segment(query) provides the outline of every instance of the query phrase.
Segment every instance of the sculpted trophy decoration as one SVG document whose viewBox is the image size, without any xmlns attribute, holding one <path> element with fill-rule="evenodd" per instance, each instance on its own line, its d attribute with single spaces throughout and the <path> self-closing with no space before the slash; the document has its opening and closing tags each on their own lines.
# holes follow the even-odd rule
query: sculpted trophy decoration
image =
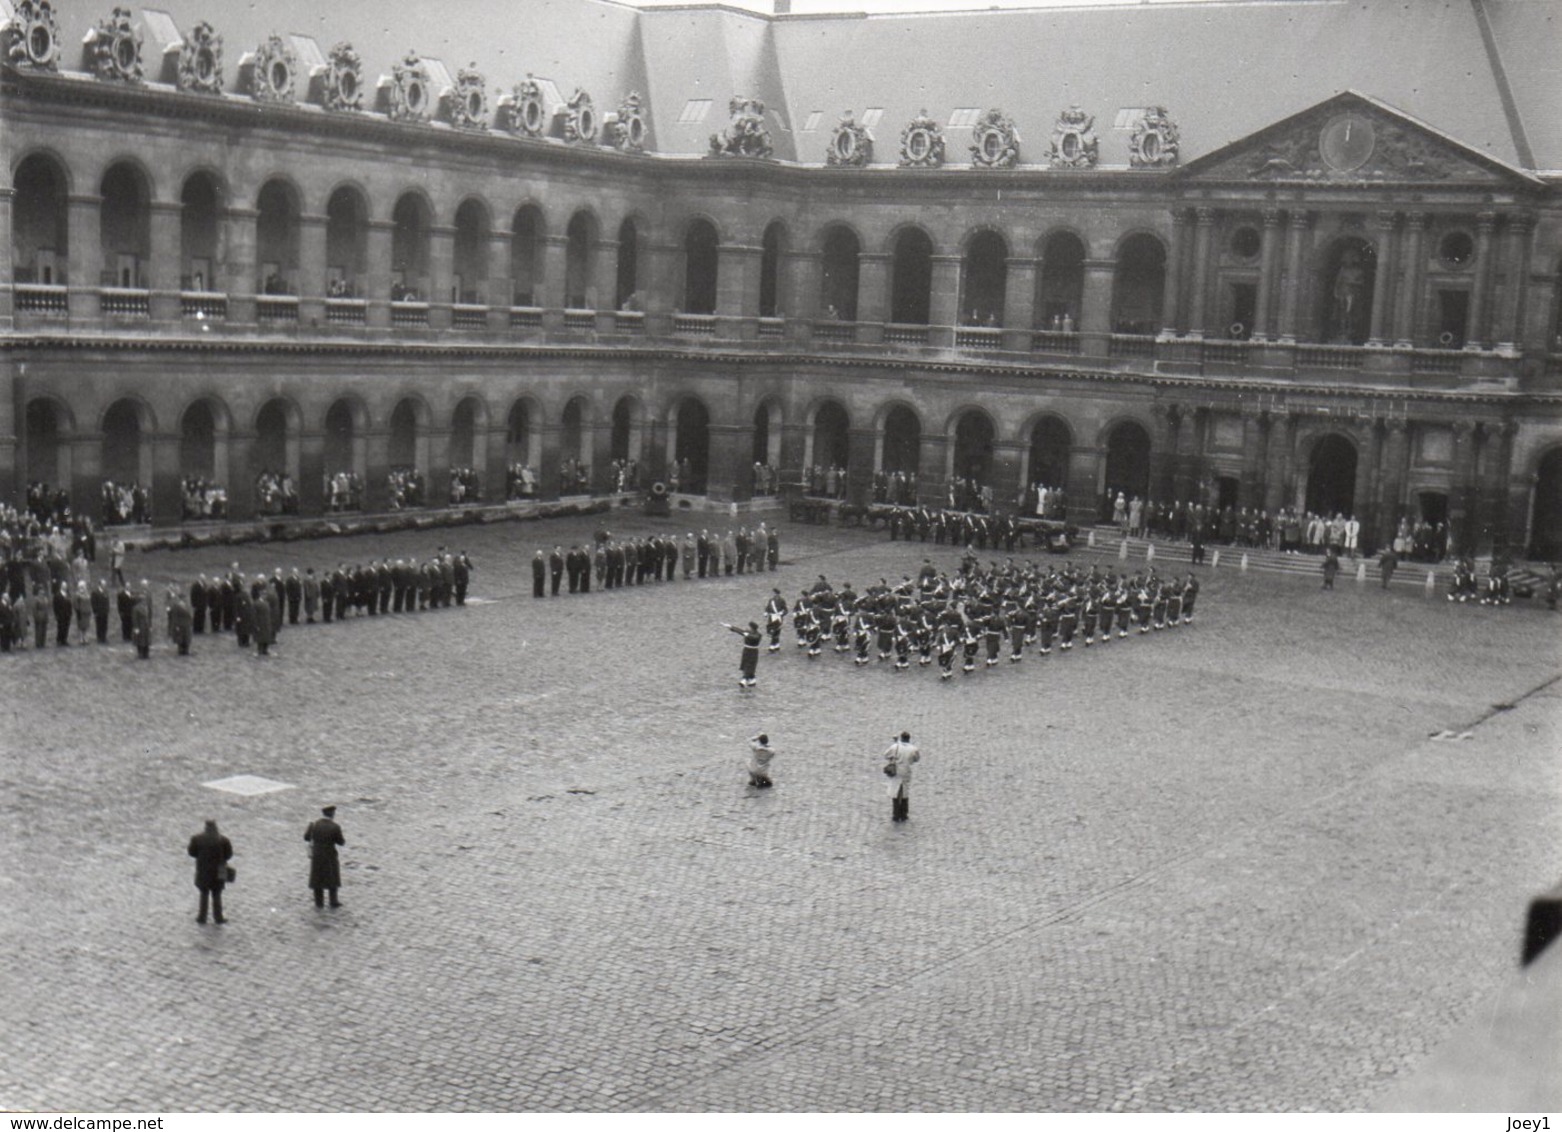
<svg viewBox="0 0 1562 1132">
<path fill-rule="evenodd" d="M 14 67 L 57 71 L 60 39 L 50 0 L 22 0 L 16 6 L 12 18 L 3 29 L 5 58 Z"/>
<path fill-rule="evenodd" d="M 641 97 L 637 92 L 630 92 L 621 103 L 616 113 L 608 117 L 606 124 L 607 139 L 610 144 L 624 152 L 644 152 L 647 133 Z"/>
<path fill-rule="evenodd" d="M 458 71 L 455 87 L 448 94 L 448 115 L 452 126 L 458 129 L 472 131 L 488 130 L 489 106 L 486 81 L 483 75 L 475 69 L 475 63 Z"/>
<path fill-rule="evenodd" d="M 1136 124 L 1130 142 L 1130 165 L 1136 167 L 1169 167 L 1175 165 L 1178 159 L 1178 130 L 1163 107 L 1151 106 L 1146 109 Z"/>
<path fill-rule="evenodd" d="M 1094 131 L 1094 118 L 1077 106 L 1070 106 L 1060 114 L 1054 129 L 1051 141 L 1050 162 L 1054 168 L 1093 168 L 1097 164 L 1099 143 Z"/>
<path fill-rule="evenodd" d="M 102 20 L 86 36 L 88 65 L 99 80 L 138 83 L 143 80 L 143 69 L 141 56 L 142 38 L 140 31 L 133 25 L 131 9 L 115 7 L 110 17 Z"/>
<path fill-rule="evenodd" d="M 595 139 L 599 124 L 590 95 L 578 87 L 566 103 L 563 119 L 563 137 L 568 142 L 589 143 Z"/>
<path fill-rule="evenodd" d="M 426 122 L 430 116 L 432 105 L 429 74 L 420 57 L 414 52 L 409 52 L 403 59 L 393 64 L 389 83 L 386 89 L 386 113 L 393 121 L 408 122 Z"/>
<path fill-rule="evenodd" d="M 853 113 L 849 110 L 844 112 L 832 135 L 827 151 L 827 165 L 864 167 L 871 163 L 874 139 L 867 129 L 856 122 Z"/>
<path fill-rule="evenodd" d="M 179 54 L 176 84 L 180 91 L 213 94 L 221 93 L 223 85 L 223 40 L 207 21 L 198 22 L 185 39 Z"/>
<path fill-rule="evenodd" d="M 498 118 L 501 127 L 509 132 L 532 138 L 541 138 L 547 130 L 549 117 L 541 85 L 529 75 L 526 80 L 516 85 L 511 92 L 500 100 Z"/>
<path fill-rule="evenodd" d="M 772 156 L 773 150 L 764 118 L 765 106 L 762 100 L 736 96 L 729 101 L 729 122 L 722 132 L 711 135 L 709 156 L 768 158 Z"/>
<path fill-rule="evenodd" d="M 294 100 L 295 77 L 298 70 L 297 58 L 291 46 L 279 36 L 271 35 L 255 52 L 250 75 L 250 94 L 259 102 L 290 102 Z"/>
<path fill-rule="evenodd" d="M 973 166 L 980 168 L 1010 168 L 1018 164 L 1020 138 L 1013 121 L 997 109 L 988 109 L 973 128 L 973 142 L 970 148 Z"/>
<path fill-rule="evenodd" d="M 362 62 L 353 47 L 348 42 L 338 42 L 330 51 L 324 72 L 321 95 L 321 105 L 328 111 L 357 111 L 362 109 L 363 91 Z"/>
<path fill-rule="evenodd" d="M 943 165 L 945 158 L 945 141 L 939 124 L 923 110 L 902 130 L 899 163 L 902 167 L 918 167 L 937 168 Z"/>
</svg>

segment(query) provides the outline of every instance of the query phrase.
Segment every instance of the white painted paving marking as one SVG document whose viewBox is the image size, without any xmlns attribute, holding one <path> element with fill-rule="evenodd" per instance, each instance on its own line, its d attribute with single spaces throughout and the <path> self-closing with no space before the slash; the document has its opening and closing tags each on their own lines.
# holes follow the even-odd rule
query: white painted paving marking
<svg viewBox="0 0 1562 1132">
<path fill-rule="evenodd" d="M 212 781 L 202 784 L 208 788 L 245 796 L 255 796 L 295 788 L 294 785 L 254 775 L 243 774 Z"/>
</svg>

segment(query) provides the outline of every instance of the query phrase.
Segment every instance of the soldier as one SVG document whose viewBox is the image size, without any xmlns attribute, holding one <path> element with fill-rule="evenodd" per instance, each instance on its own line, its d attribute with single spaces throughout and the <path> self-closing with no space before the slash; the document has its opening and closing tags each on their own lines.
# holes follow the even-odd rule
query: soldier
<svg viewBox="0 0 1562 1132">
<path fill-rule="evenodd" d="M 309 884 L 317 908 L 325 907 L 327 893 L 331 909 L 340 907 L 338 892 L 341 884 L 340 867 L 337 848 L 346 844 L 341 828 L 334 820 L 336 806 L 322 807 L 322 817 L 314 820 L 306 829 L 304 840 L 310 844 L 310 867 Z"/>
<path fill-rule="evenodd" d="M 257 579 L 258 595 L 251 594 L 251 621 L 253 633 L 259 655 L 264 656 L 269 655 L 269 649 L 275 638 L 275 613 L 269 591 L 262 580 Z"/>
<path fill-rule="evenodd" d="M 287 609 L 288 624 L 294 625 L 298 623 L 303 594 L 303 584 L 297 567 L 294 566 L 284 580 L 284 591 Z"/>
<path fill-rule="evenodd" d="M 43 649 L 46 645 L 50 611 L 50 601 L 41 589 L 35 589 L 31 601 L 31 611 L 34 629 L 34 643 L 36 649 Z"/>
<path fill-rule="evenodd" d="M 774 588 L 765 608 L 766 626 L 769 638 L 768 651 L 773 653 L 781 650 L 780 638 L 787 611 L 786 603 L 779 590 Z"/>
<path fill-rule="evenodd" d="M 149 659 L 152 636 L 152 605 L 151 592 L 147 580 L 143 579 L 135 596 L 132 611 L 132 640 L 139 659 Z"/>
<path fill-rule="evenodd" d="M 750 621 L 746 629 L 727 623 L 723 624 L 729 631 L 739 634 L 743 639 L 740 661 L 740 689 L 750 690 L 756 686 L 757 662 L 762 635 L 757 622 Z"/>
<path fill-rule="evenodd" d="M 193 610 L 181 593 L 177 586 L 169 585 L 167 593 L 167 630 L 170 641 L 174 643 L 180 656 L 189 656 L 193 629 Z"/>
<path fill-rule="evenodd" d="M 205 574 L 201 574 L 197 580 L 191 583 L 189 590 L 189 602 L 192 613 L 192 629 L 194 634 L 204 634 L 206 618 L 206 596 L 207 578 Z"/>
<path fill-rule="evenodd" d="M 53 607 L 56 629 L 56 647 L 64 647 L 69 645 L 69 631 L 74 607 L 67 583 L 62 581 L 55 584 L 53 596 Z"/>
<path fill-rule="evenodd" d="M 464 606 L 470 581 L 470 577 L 473 567 L 469 556 L 463 551 L 456 555 L 453 559 L 455 601 L 458 606 Z M 583 590 L 589 593 L 590 583 L 589 565 L 583 577 Z"/>
<path fill-rule="evenodd" d="M 548 561 L 551 589 L 551 596 L 558 596 L 564 571 L 565 562 L 562 548 L 556 545 L 549 556 Z"/>
<path fill-rule="evenodd" d="M 306 623 L 311 624 L 315 623 L 317 613 L 319 609 L 321 597 L 321 584 L 315 573 L 313 567 L 307 567 L 302 582 L 302 596 Z"/>
</svg>

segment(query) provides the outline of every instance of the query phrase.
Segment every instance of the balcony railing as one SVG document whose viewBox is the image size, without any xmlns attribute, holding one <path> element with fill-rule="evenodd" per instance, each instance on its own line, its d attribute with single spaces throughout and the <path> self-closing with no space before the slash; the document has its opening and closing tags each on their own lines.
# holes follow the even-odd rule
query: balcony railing
<svg viewBox="0 0 1562 1132">
<path fill-rule="evenodd" d="M 429 304 L 425 302 L 416 302 L 400 301 L 391 303 L 391 325 L 396 328 L 424 328 L 428 326 Z"/>
<path fill-rule="evenodd" d="M 148 290 L 136 288 L 126 288 L 104 287 L 100 289 L 100 310 L 105 314 L 123 318 L 148 318 L 150 314 L 150 295 Z"/>
<path fill-rule="evenodd" d="M 1417 350 L 1412 352 L 1410 360 L 1412 374 L 1433 375 L 1451 375 L 1460 373 L 1463 366 L 1464 356 L 1462 351 L 1450 350 Z"/>
<path fill-rule="evenodd" d="M 595 310 L 571 308 L 564 311 L 564 327 L 567 331 L 578 332 L 588 332 L 595 329 Z"/>
<path fill-rule="evenodd" d="M 673 316 L 673 333 L 680 334 L 702 336 L 714 336 L 716 329 L 716 320 L 714 315 L 708 314 L 698 314 L 678 313 Z"/>
<path fill-rule="evenodd" d="M 543 312 L 541 308 L 525 306 L 527 307 L 512 307 L 510 311 L 510 325 L 512 329 L 533 330 L 541 329 Z"/>
<path fill-rule="evenodd" d="M 823 320 L 812 323 L 812 331 L 814 339 L 819 342 L 848 343 L 856 341 L 856 323 L 836 320 Z"/>
<path fill-rule="evenodd" d="M 619 333 L 643 335 L 645 331 L 645 317 L 643 312 L 637 311 L 616 311 L 614 315 L 614 326 Z"/>
<path fill-rule="evenodd" d="M 64 285 L 19 283 L 14 286 L 14 304 L 17 311 L 45 314 L 66 314 L 68 310 L 68 288 Z"/>
<path fill-rule="evenodd" d="M 270 295 L 262 295 L 256 297 L 256 316 L 258 322 L 276 324 L 296 324 L 299 320 L 299 301 L 296 296 Z"/>
<path fill-rule="evenodd" d="M 1206 363 L 1237 365 L 1245 364 L 1248 358 L 1249 342 L 1237 340 L 1207 340 L 1203 344 L 1203 358 Z"/>
<path fill-rule="evenodd" d="M 1308 345 L 1298 347 L 1296 351 L 1296 364 L 1298 368 L 1328 369 L 1335 370 L 1352 370 L 1360 368 L 1365 357 L 1365 348 L 1353 346 Z"/>
<path fill-rule="evenodd" d="M 1042 330 L 1033 332 L 1031 342 L 1032 352 L 1054 353 L 1076 355 L 1082 351 L 1078 332 Z"/>
<path fill-rule="evenodd" d="M 758 321 L 757 336 L 761 338 L 783 338 L 785 333 L 785 320 L 777 317 L 761 317 Z"/>
<path fill-rule="evenodd" d="M 327 298 L 325 306 L 326 321 L 329 325 L 342 326 L 364 326 L 366 322 L 367 304 L 365 300 L 346 298 Z"/>
<path fill-rule="evenodd" d="M 1002 329 L 997 327 L 958 327 L 955 332 L 954 339 L 956 348 L 963 349 L 994 350 L 1002 347 Z"/>
<path fill-rule="evenodd" d="M 452 306 L 452 328 L 460 330 L 485 330 L 487 326 L 487 306 L 467 303 L 462 303 Z"/>
<path fill-rule="evenodd" d="M 1156 339 L 1155 335 L 1112 334 L 1109 338 L 1108 352 L 1110 357 L 1151 358 L 1155 356 Z"/>
<path fill-rule="evenodd" d="M 930 327 L 926 325 L 910 324 L 887 324 L 884 333 L 884 341 L 889 344 L 899 345 L 924 346 L 928 344 L 930 333 Z"/>
<path fill-rule="evenodd" d="M 182 319 L 200 322 L 225 321 L 227 317 L 228 300 L 226 293 L 198 291 L 184 291 L 179 294 Z"/>
</svg>

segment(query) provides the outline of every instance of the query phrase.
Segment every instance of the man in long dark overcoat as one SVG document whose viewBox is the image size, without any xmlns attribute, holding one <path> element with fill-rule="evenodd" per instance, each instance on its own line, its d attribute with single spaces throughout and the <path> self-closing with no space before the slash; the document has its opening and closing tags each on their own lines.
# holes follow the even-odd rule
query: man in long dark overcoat
<svg viewBox="0 0 1562 1132">
<path fill-rule="evenodd" d="M 195 882 L 201 896 L 197 923 L 206 923 L 209 902 L 216 924 L 224 923 L 222 896 L 226 884 L 227 862 L 233 855 L 233 848 L 229 839 L 220 833 L 215 820 L 207 820 L 203 831 L 190 838 L 187 853 L 196 861 Z"/>
<path fill-rule="evenodd" d="M 339 907 L 340 868 L 337 847 L 345 845 L 342 829 L 334 820 L 336 806 L 327 806 L 322 809 L 322 817 L 310 822 L 303 839 L 311 845 L 311 859 L 309 883 L 317 907 L 324 907 L 327 892 L 331 908 Z"/>
</svg>

